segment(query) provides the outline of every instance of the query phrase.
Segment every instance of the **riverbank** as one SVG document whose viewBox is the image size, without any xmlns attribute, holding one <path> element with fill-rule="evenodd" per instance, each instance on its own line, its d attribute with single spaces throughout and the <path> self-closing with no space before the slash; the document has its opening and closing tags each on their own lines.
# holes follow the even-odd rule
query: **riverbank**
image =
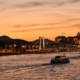
<svg viewBox="0 0 80 80">
<path fill-rule="evenodd" d="M 65 52 L 75 52 L 80 51 L 78 49 L 70 48 L 71 49 L 67 48 L 49 48 L 45 49 L 18 49 L 20 50 L 14 49 L 0 49 L 0 56 L 12 55 L 16 55 L 27 54 L 41 54 L 52 53 Z"/>
<path fill-rule="evenodd" d="M 46 52 L 48 51 L 37 51 L 33 52 L 35 51 L 31 52 L 19 52 L 15 51 L 17 52 L 7 52 L 1 53 L 0 51 L 0 56 L 6 56 L 15 55 L 19 55 L 32 54 L 53 54 L 54 53 L 59 54 L 64 53 L 65 54 L 67 52 L 71 54 L 72 52 L 76 52 L 75 53 L 79 51 L 67 51 L 61 52 L 62 51 L 56 52 L 52 51 L 48 52 L 50 51 Z M 80 53 L 80 52 L 79 52 L 79 53 Z"/>
<path fill-rule="evenodd" d="M 26 52 L 22 53 L 13 52 L 11 53 L 0 53 L 0 56 L 7 56 L 12 55 L 16 55 L 29 54 L 46 54 L 49 53 L 47 54 L 51 53 L 55 53 L 53 52 L 28 52 L 24 53 Z"/>
</svg>

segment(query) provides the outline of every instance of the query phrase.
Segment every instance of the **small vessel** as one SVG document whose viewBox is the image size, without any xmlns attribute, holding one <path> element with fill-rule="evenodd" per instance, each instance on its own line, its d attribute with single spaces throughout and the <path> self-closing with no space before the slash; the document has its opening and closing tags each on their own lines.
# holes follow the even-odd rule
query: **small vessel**
<svg viewBox="0 0 80 80">
<path fill-rule="evenodd" d="M 70 61 L 68 57 L 64 56 L 54 56 L 56 57 L 51 59 L 51 64 L 59 64 L 70 63 Z"/>
</svg>

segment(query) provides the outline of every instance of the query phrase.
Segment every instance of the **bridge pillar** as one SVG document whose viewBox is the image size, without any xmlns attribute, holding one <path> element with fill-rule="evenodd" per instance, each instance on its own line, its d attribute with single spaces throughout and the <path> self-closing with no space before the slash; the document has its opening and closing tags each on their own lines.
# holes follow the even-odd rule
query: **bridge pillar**
<svg viewBox="0 0 80 80">
<path fill-rule="evenodd" d="M 45 41 L 44 37 L 39 37 L 39 42 L 40 46 L 39 44 L 39 49 L 42 49 L 40 48 L 45 49 Z"/>
<path fill-rule="evenodd" d="M 41 49 L 41 37 L 39 37 L 39 49 Z"/>
<path fill-rule="evenodd" d="M 43 49 L 45 49 L 45 38 L 43 36 Z"/>
</svg>

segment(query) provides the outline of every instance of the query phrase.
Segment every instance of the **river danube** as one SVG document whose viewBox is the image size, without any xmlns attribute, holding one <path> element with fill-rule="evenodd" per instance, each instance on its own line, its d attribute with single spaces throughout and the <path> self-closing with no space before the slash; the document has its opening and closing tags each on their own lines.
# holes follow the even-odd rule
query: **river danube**
<svg viewBox="0 0 80 80">
<path fill-rule="evenodd" d="M 80 52 L 64 52 L 59 54 L 57 53 L 53 53 L 37 54 L 32 54 L 20 55 L 4 56 L 0 56 L 0 80 L 80 80 L 80 59 L 78 58 L 73 58 L 75 59 L 70 58 L 70 63 L 68 64 L 52 65 L 50 63 L 51 58 L 52 58 L 57 55 L 61 55 L 66 54 L 66 56 L 71 57 L 80 55 L 78 53 Z"/>
</svg>

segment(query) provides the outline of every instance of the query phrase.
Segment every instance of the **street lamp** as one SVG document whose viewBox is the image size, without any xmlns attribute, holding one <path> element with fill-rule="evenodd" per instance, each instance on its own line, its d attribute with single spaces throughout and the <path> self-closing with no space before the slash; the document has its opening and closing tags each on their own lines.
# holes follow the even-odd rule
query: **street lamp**
<svg viewBox="0 0 80 80">
<path fill-rule="evenodd" d="M 17 45 L 16 44 L 12 45 L 14 46 L 13 50 L 15 51 L 15 49 Z"/>
<path fill-rule="evenodd" d="M 18 45 L 14 44 L 14 48 Z"/>
</svg>

